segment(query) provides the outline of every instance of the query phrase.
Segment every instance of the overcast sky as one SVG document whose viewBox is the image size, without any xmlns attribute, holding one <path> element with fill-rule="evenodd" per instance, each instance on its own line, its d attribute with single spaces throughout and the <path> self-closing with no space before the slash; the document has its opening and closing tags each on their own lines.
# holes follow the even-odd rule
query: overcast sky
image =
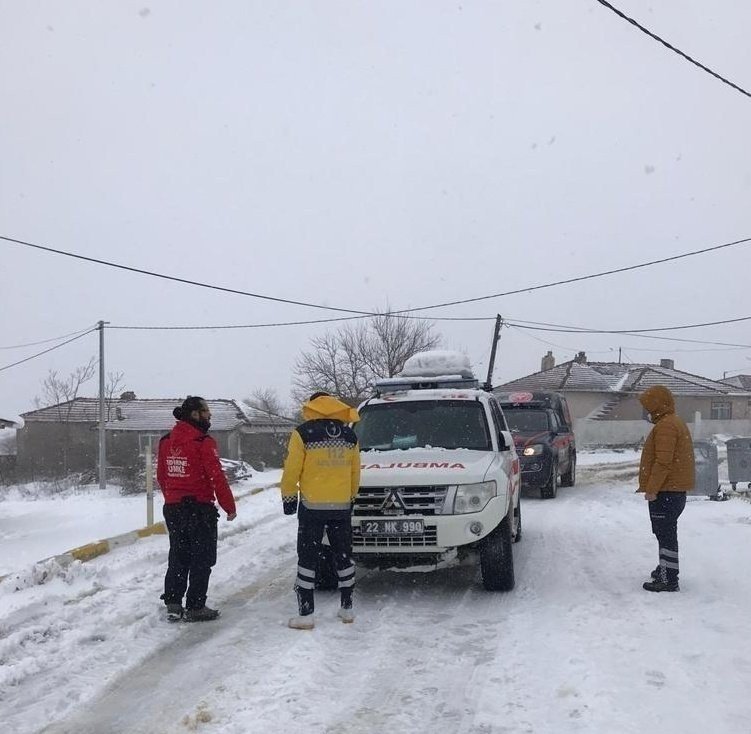
<svg viewBox="0 0 751 734">
<path fill-rule="evenodd" d="M 359 1 L 67 2 L 0 0 L 0 234 L 177 276 L 280 297 L 355 309 L 404 308 L 495 293 L 672 255 L 751 236 L 751 101 L 661 46 L 592 0 L 518 0 L 514 2 Z M 0 348 L 59 336 L 104 319 L 118 325 L 208 325 L 322 318 L 337 315 L 165 282 L 0 242 L 2 315 Z M 445 316 L 495 316 L 609 329 L 667 326 L 751 315 L 751 247 L 743 246 L 634 272 L 430 313 Z M 300 326 L 229 332 L 107 332 L 106 367 L 124 372 L 127 385 L 141 397 L 241 397 L 260 387 L 273 387 L 287 400 L 295 357 L 323 327 Z M 599 360 L 646 361 L 672 356 L 678 368 L 716 378 L 727 372 L 751 371 L 751 351 L 614 336 L 551 334 L 504 329 L 495 374 L 496 383 L 537 371 L 548 348 L 561 362 L 580 350 Z M 743 87 L 751 89 L 751 4 L 737 0 L 618 0 L 618 6 L 691 55 Z M 66 374 L 97 352 L 96 334 L 0 374 L 0 416 L 29 410 L 49 368 Z M 447 347 L 463 350 L 484 375 L 494 325 L 489 321 L 435 324 Z M 751 322 L 672 334 L 696 339 L 751 344 Z M 45 346 L 0 351 L 0 366 L 37 352 Z"/>
</svg>

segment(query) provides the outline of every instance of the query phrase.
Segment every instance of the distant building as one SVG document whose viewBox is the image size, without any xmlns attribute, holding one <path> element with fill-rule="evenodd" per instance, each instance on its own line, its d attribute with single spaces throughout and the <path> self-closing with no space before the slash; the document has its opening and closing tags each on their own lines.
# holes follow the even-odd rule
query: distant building
<svg viewBox="0 0 751 734">
<path fill-rule="evenodd" d="M 23 476 L 61 475 L 65 473 L 95 471 L 98 459 L 99 402 L 94 398 L 77 398 L 71 401 L 22 414 L 25 426 L 18 431 L 18 471 Z M 173 409 L 181 404 L 182 399 L 138 399 L 131 393 L 124 393 L 121 398 L 107 401 L 105 430 L 108 468 L 127 470 L 142 465 L 144 452 L 150 442 L 155 453 L 159 438 L 174 426 Z M 276 466 L 281 464 L 285 444 L 294 424 L 286 419 L 271 416 L 241 406 L 233 400 L 213 399 L 207 401 L 212 413 L 211 434 L 217 442 L 221 457 Z"/>
<path fill-rule="evenodd" d="M 751 391 L 751 375 L 742 374 L 722 380 L 723 383 L 746 390 Z"/>
<path fill-rule="evenodd" d="M 577 430 L 586 435 L 585 443 L 613 443 L 609 440 L 598 441 L 597 437 L 608 435 L 627 435 L 626 425 L 619 431 L 608 430 L 605 426 L 585 426 L 582 422 L 634 422 L 632 434 L 638 437 L 648 429 L 648 424 L 640 425 L 646 417 L 638 398 L 649 387 L 659 384 L 668 387 L 675 396 L 677 413 L 689 423 L 694 423 L 697 414 L 702 422 L 714 422 L 718 432 L 722 432 L 720 424 L 725 423 L 730 430 L 745 431 L 744 421 L 751 428 L 751 390 L 742 386 L 713 380 L 675 369 L 673 359 L 662 359 L 659 364 L 626 364 L 610 362 L 588 362 L 585 352 L 579 352 L 573 360 L 555 366 L 550 353 L 544 357 L 548 369 L 511 381 L 497 387 L 497 392 L 545 390 L 561 392 L 566 396 Z"/>
<path fill-rule="evenodd" d="M 7 484 L 12 482 L 15 477 L 16 455 L 16 430 L 21 425 L 14 420 L 4 418 L 0 418 L 0 484 Z"/>
</svg>

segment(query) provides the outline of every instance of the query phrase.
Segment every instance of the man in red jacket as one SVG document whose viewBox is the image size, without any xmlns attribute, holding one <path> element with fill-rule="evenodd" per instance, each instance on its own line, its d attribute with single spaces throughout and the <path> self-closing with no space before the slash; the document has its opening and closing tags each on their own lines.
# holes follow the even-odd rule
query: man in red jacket
<svg viewBox="0 0 751 734">
<path fill-rule="evenodd" d="M 214 504 L 215 498 L 226 513 L 228 521 L 236 518 L 235 500 L 221 466 L 215 440 L 208 435 L 211 414 L 205 399 L 189 395 L 181 406 L 172 412 L 177 421 L 174 428 L 159 441 L 157 480 L 164 496 L 164 516 L 169 534 L 170 546 L 163 599 L 167 607 L 168 619 L 175 622 L 183 617 L 182 600 L 186 598 L 184 616 L 187 621 L 208 621 L 218 618 L 219 612 L 205 605 L 210 572 L 216 562 L 217 550 L 217 524 L 219 513 Z"/>
</svg>

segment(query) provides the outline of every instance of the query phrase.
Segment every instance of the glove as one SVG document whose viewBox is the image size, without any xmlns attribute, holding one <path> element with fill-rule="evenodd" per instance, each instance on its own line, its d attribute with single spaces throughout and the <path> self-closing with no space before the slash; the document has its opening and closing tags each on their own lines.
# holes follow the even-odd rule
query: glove
<svg viewBox="0 0 751 734">
<path fill-rule="evenodd" d="M 285 515 L 293 515 L 297 512 L 298 504 L 298 497 L 297 496 L 293 497 L 283 497 L 283 510 Z"/>
</svg>

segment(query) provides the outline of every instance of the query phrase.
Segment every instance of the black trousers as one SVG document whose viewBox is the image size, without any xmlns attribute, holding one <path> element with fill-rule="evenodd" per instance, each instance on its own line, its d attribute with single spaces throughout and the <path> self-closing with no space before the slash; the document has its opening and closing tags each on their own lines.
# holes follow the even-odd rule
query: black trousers
<svg viewBox="0 0 751 734">
<path fill-rule="evenodd" d="M 338 577 L 338 586 L 341 596 L 341 607 L 351 608 L 355 579 L 355 567 L 352 557 L 352 530 L 350 510 L 310 510 L 300 503 L 298 510 L 298 533 L 297 537 L 298 567 L 295 587 L 300 615 L 305 616 L 314 613 L 314 589 L 317 565 L 321 550 L 323 535 L 325 530 L 332 549 Z"/>
<path fill-rule="evenodd" d="M 201 609 L 205 604 L 211 568 L 215 565 L 217 556 L 217 525 L 219 513 L 213 504 L 199 503 L 191 498 L 186 498 L 181 503 L 164 505 L 163 512 L 169 535 L 170 546 L 167 572 L 165 576 L 165 588 L 163 598 L 166 604 L 182 604 L 183 596 L 186 596 L 186 609 Z"/>
<path fill-rule="evenodd" d="M 686 492 L 659 492 L 656 500 L 649 502 L 649 510 L 653 533 L 657 538 L 659 546 L 659 566 L 662 580 L 671 583 L 677 583 L 679 574 L 679 562 L 677 528 L 678 519 L 685 507 L 686 501 Z"/>
</svg>

